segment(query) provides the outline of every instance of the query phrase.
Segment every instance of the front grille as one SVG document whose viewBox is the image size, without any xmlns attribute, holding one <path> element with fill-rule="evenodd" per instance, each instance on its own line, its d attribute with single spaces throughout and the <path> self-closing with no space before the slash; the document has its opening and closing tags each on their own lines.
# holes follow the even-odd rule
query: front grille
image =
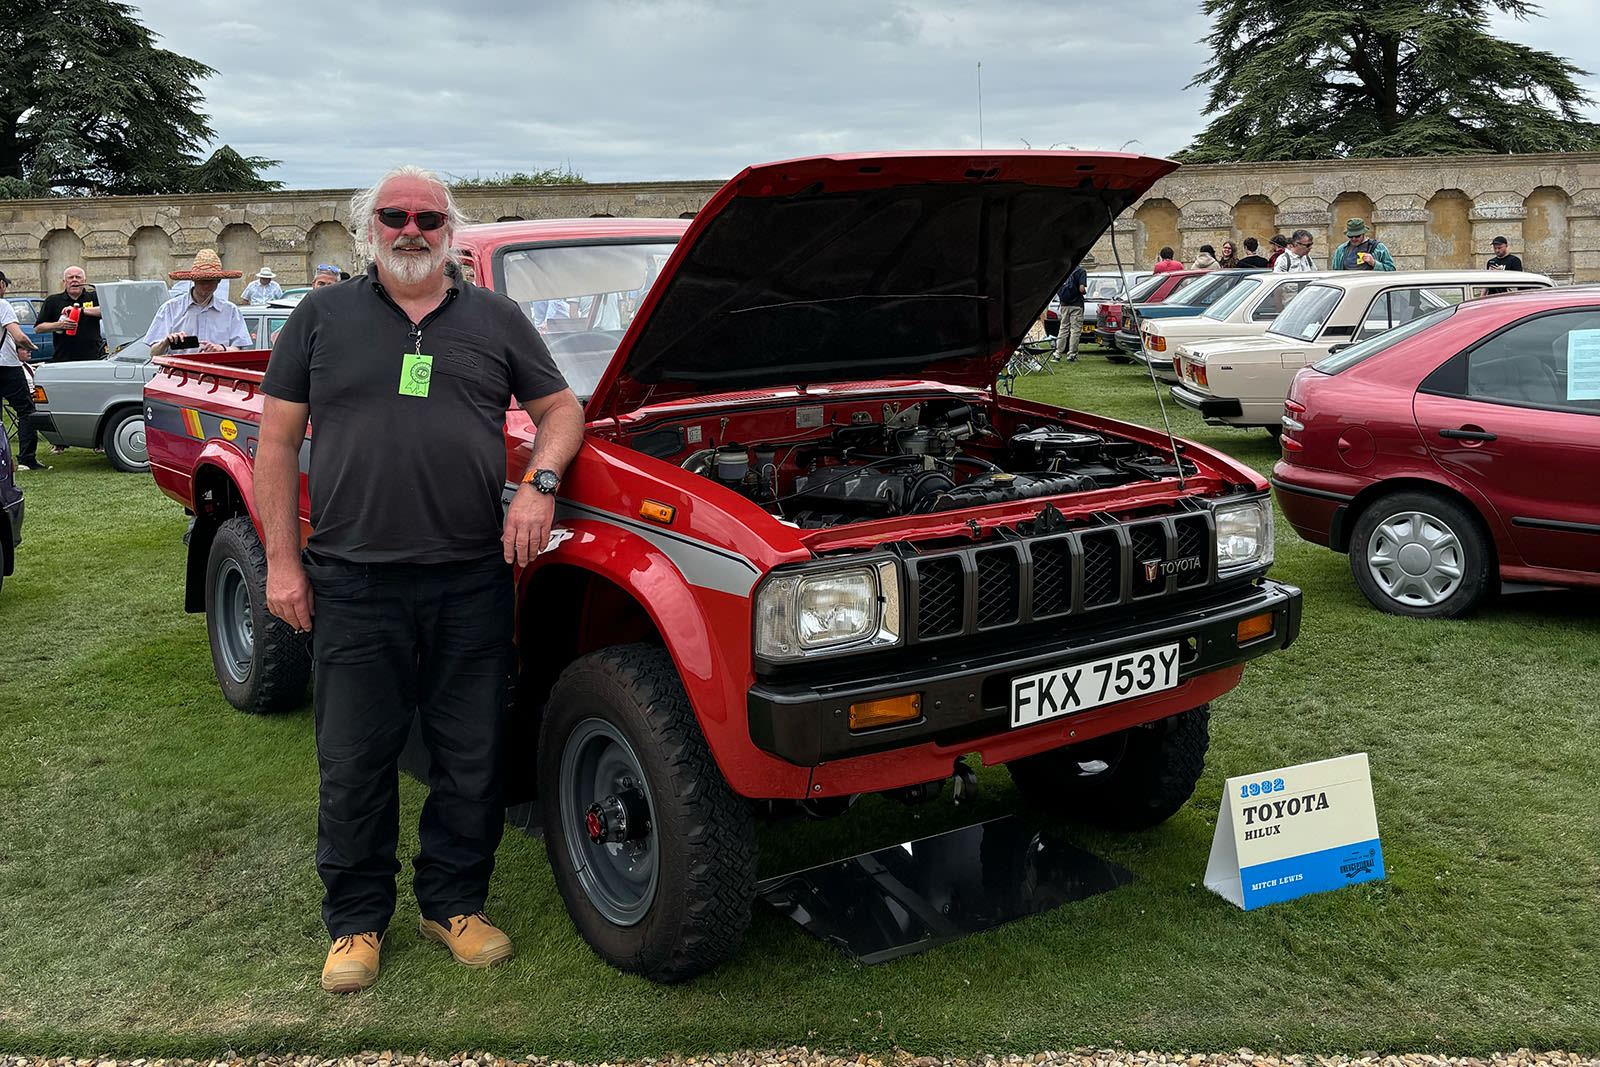
<svg viewBox="0 0 1600 1067">
<path fill-rule="evenodd" d="M 981 630 L 1018 621 L 1020 602 L 1020 554 L 1010 547 L 977 553 L 977 625 Z"/>
<path fill-rule="evenodd" d="M 935 637 L 959 633 L 962 627 L 963 579 L 962 560 L 957 557 L 942 557 L 928 560 L 918 568 L 917 632 L 920 637 Z"/>
<path fill-rule="evenodd" d="M 1198 511 L 991 544 L 911 555 L 907 560 L 911 633 L 915 641 L 935 640 L 1153 599 L 1207 584 L 1214 578 L 1214 531 L 1210 512 Z"/>
</svg>

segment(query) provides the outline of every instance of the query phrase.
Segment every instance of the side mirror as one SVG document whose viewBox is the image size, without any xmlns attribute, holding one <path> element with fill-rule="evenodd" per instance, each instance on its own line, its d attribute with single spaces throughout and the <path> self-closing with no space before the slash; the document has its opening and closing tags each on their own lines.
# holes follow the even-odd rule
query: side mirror
<svg viewBox="0 0 1600 1067">
<path fill-rule="evenodd" d="M 1328 351 L 1330 355 L 1337 353 L 1352 346 L 1353 342 L 1348 342 L 1344 343 L 1340 343 L 1330 346 Z"/>
</svg>

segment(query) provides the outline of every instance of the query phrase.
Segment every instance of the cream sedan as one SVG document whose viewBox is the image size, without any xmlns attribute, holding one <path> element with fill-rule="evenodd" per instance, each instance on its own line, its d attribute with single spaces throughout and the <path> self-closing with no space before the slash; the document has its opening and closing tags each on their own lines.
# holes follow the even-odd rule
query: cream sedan
<svg viewBox="0 0 1600 1067">
<path fill-rule="evenodd" d="M 1267 273 L 1256 275 L 1238 285 L 1199 316 L 1146 320 L 1141 323 L 1141 348 L 1134 356 L 1135 360 L 1149 367 L 1160 381 L 1175 385 L 1179 380 L 1175 362 L 1194 345 L 1207 341 L 1261 336 L 1301 289 L 1312 281 L 1326 277 L 1339 278 L 1342 272 L 1326 272 L 1283 274 Z"/>
<path fill-rule="evenodd" d="M 1303 286 L 1260 337 L 1195 340 L 1178 359 L 1179 383 L 1170 387 L 1174 401 L 1200 413 L 1209 424 L 1267 428 L 1274 435 L 1281 433 L 1285 396 L 1297 370 L 1353 343 L 1377 335 L 1440 308 L 1509 291 L 1552 287 L 1552 280 L 1542 275 L 1524 272 L 1469 270 L 1462 271 L 1328 272 Z"/>
</svg>

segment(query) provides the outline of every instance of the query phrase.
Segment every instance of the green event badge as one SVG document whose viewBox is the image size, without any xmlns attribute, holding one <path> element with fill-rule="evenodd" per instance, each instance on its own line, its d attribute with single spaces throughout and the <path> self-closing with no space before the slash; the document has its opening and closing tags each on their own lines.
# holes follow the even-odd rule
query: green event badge
<svg viewBox="0 0 1600 1067">
<path fill-rule="evenodd" d="M 403 359 L 398 388 L 398 393 L 405 396 L 428 397 L 431 380 L 431 372 L 432 356 L 419 353 L 413 354 L 403 354 Z"/>
</svg>

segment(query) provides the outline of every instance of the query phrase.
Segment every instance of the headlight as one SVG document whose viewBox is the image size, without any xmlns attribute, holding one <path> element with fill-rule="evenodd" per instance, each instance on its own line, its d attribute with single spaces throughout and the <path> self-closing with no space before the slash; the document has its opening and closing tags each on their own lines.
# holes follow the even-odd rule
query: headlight
<svg viewBox="0 0 1600 1067">
<path fill-rule="evenodd" d="M 1217 537 L 1217 569 L 1220 573 L 1250 565 L 1269 566 L 1274 560 L 1274 518 L 1269 499 L 1257 498 L 1247 502 L 1223 505 L 1214 508 Z"/>
<path fill-rule="evenodd" d="M 769 577 L 755 594 L 754 649 L 757 657 L 773 661 L 795 660 L 815 655 L 898 644 L 900 637 L 900 587 L 896 564 L 890 559 L 870 563 L 828 567 L 800 572 L 779 572 Z"/>
</svg>

